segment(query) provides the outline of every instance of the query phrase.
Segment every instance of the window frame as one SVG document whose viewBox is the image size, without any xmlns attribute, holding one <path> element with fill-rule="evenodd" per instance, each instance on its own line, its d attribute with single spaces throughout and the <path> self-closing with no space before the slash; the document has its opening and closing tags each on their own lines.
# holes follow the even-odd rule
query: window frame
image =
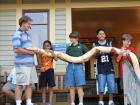
<svg viewBox="0 0 140 105">
<path fill-rule="evenodd" d="M 49 35 L 50 31 L 49 33 L 50 28 L 50 24 L 49 19 L 50 21 L 49 17 L 50 19 L 49 15 L 50 16 L 49 10 L 47 9 L 32 9 L 28 10 L 22 10 L 22 16 L 24 16 L 26 12 L 27 13 L 33 13 L 46 12 L 48 14 L 47 18 L 48 16 L 47 21 L 47 23 L 45 24 L 30 24 L 33 25 L 44 25 L 49 26 L 45 28 L 49 31 L 47 31 L 48 36 L 47 34 L 48 41 L 50 38 L 50 33 Z"/>
</svg>

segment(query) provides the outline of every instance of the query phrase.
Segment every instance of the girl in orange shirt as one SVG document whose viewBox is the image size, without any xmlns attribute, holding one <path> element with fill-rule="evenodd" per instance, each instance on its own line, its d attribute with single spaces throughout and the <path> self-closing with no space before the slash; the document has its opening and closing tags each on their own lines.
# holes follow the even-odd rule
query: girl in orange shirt
<svg viewBox="0 0 140 105">
<path fill-rule="evenodd" d="M 52 105 L 53 89 L 53 88 L 55 85 L 54 73 L 53 64 L 53 59 L 56 60 L 57 60 L 57 56 L 54 54 L 51 42 L 49 40 L 45 40 L 47 41 L 44 41 L 43 45 L 43 49 L 47 52 L 51 52 L 53 56 L 54 57 L 52 57 L 42 54 L 36 55 L 38 56 L 38 60 L 40 67 L 40 73 L 41 71 L 39 79 L 39 85 L 42 91 L 42 97 L 43 105 L 46 105 L 46 89 L 48 85 L 49 96 L 49 100 L 48 105 Z"/>
</svg>

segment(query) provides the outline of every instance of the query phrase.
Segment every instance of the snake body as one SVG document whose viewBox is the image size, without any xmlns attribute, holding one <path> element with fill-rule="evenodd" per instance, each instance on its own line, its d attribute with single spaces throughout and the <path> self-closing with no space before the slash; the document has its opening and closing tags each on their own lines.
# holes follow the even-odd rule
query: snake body
<svg viewBox="0 0 140 105">
<path fill-rule="evenodd" d="M 68 62 L 77 63 L 82 63 L 88 61 L 95 53 L 96 55 L 96 51 L 99 50 L 101 52 L 106 53 L 110 53 L 112 48 L 116 51 L 117 54 L 120 54 L 121 52 L 121 50 L 117 48 L 113 47 L 109 47 L 97 46 L 99 47 L 95 47 L 93 48 L 89 51 L 83 55 L 78 57 L 76 57 L 70 56 L 64 53 L 60 52 L 54 52 L 58 57 L 60 59 Z M 131 52 L 129 52 L 129 55 L 132 61 L 133 65 L 136 75 L 140 78 L 140 69 L 138 60 L 135 54 Z M 44 51 L 46 50 L 35 48 L 27 48 L 30 50 L 37 50 L 42 53 L 49 56 L 52 56 L 52 54 L 48 52 Z"/>
</svg>

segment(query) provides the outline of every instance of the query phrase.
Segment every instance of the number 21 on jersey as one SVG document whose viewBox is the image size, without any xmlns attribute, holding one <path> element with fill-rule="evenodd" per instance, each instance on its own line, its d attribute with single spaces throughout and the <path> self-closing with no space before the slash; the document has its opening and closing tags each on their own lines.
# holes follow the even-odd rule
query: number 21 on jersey
<svg viewBox="0 0 140 105">
<path fill-rule="evenodd" d="M 101 62 L 104 63 L 105 62 L 109 62 L 109 58 L 108 55 L 105 55 L 101 56 Z"/>
</svg>

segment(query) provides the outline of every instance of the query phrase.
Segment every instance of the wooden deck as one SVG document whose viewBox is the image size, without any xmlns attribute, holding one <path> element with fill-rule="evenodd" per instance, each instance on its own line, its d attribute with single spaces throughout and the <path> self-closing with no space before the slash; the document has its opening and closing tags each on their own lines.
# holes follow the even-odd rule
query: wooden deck
<svg viewBox="0 0 140 105">
<path fill-rule="evenodd" d="M 54 88 L 53 105 L 70 105 L 70 98 L 68 89 L 64 87 L 64 73 L 60 72 L 62 73 L 55 73 L 55 79 L 56 87 Z M 86 86 L 84 86 L 85 97 L 84 98 L 84 105 L 97 105 L 98 101 L 98 95 L 96 93 L 96 81 L 94 80 L 87 80 L 87 82 Z M 41 90 L 39 88 L 39 84 L 36 84 L 36 88 L 33 92 L 33 94 L 32 99 L 34 103 L 38 103 L 36 104 L 39 105 L 41 102 Z M 114 95 L 114 100 L 116 103 L 116 105 L 123 105 L 123 95 L 121 94 L 118 94 Z M 7 98 L 9 97 L 5 97 L 5 96 L 0 90 L 0 105 L 5 105 L 5 103 L 8 103 L 12 101 Z M 108 100 L 108 95 L 106 95 L 105 97 L 105 101 L 107 104 Z M 76 101 L 74 102 L 78 103 L 78 99 L 76 96 Z M 1 85 L 2 87 L 2 83 L 1 81 Z M 39 77 L 39 72 L 38 75 Z M 47 97 L 48 99 L 48 96 Z"/>
</svg>

